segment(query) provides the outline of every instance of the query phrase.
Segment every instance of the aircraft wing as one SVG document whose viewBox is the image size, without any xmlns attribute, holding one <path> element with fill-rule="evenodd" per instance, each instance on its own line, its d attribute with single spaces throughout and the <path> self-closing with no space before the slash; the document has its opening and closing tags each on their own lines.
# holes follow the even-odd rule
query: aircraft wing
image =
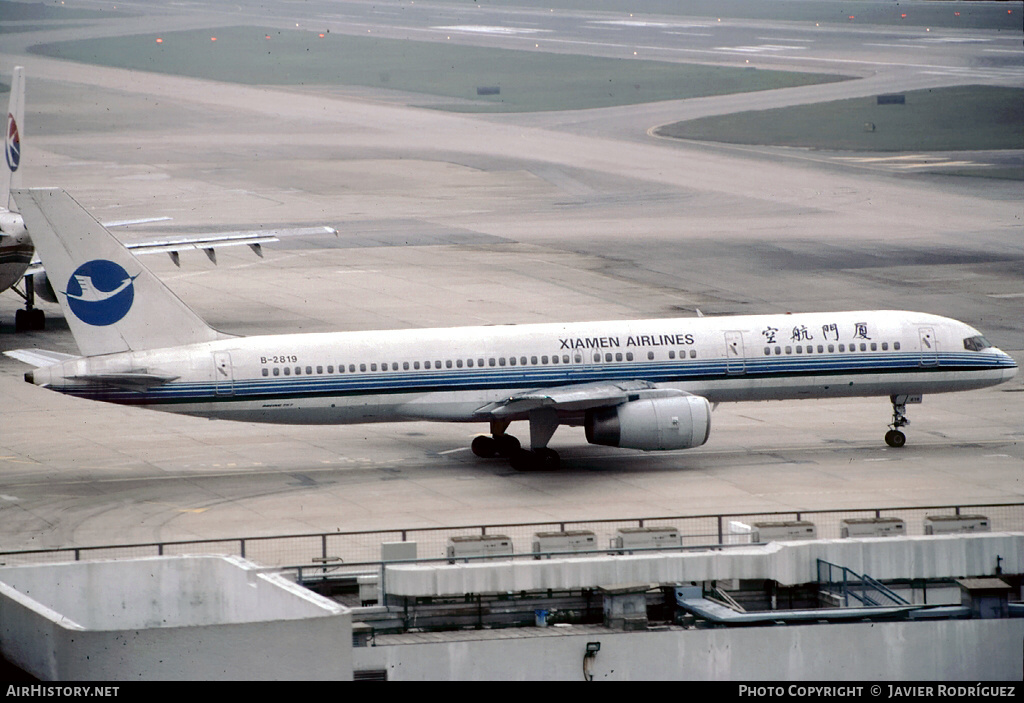
<svg viewBox="0 0 1024 703">
<path fill-rule="evenodd" d="M 337 230 L 327 226 L 314 227 L 222 232 L 212 233 L 189 238 L 180 238 L 131 243 L 123 245 L 135 254 L 168 253 L 175 264 L 180 266 L 179 255 L 180 251 L 203 250 L 211 260 L 216 264 L 215 248 L 246 245 L 262 258 L 261 244 L 280 241 L 280 237 L 303 236 L 322 234 L 337 234 Z M 23 275 L 25 278 L 45 271 L 44 267 L 38 258 L 34 258 Z M 116 226 L 162 220 L 171 218 L 150 218 L 143 220 L 136 220 L 108 223 L 104 226 Z"/>
<path fill-rule="evenodd" d="M 104 222 L 100 223 L 107 228 L 126 226 L 140 224 L 147 224 L 157 222 L 169 221 L 173 218 L 166 216 L 154 217 Z"/>
<path fill-rule="evenodd" d="M 660 388 L 647 381 L 638 380 L 587 383 L 529 390 L 478 408 L 477 413 L 499 419 L 522 415 L 541 408 L 551 408 L 557 411 L 577 412 L 595 408 L 613 406 L 642 398 L 649 398 L 688 395 L 683 391 L 670 388 Z"/>
<path fill-rule="evenodd" d="M 178 255 L 181 251 L 194 250 L 203 250 L 212 261 L 216 264 L 215 249 L 223 247 L 248 245 L 258 256 L 262 257 L 261 244 L 279 241 L 281 237 L 302 236 L 317 234 L 338 234 L 336 229 L 325 226 L 316 227 L 222 232 L 194 237 L 132 243 L 123 245 L 135 254 L 168 253 L 175 265 L 180 265 Z"/>
</svg>

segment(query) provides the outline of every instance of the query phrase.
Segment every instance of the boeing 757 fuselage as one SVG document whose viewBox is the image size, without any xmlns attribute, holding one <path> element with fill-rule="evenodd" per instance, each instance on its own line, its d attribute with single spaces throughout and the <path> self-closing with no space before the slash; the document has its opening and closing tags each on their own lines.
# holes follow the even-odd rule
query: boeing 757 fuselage
<svg viewBox="0 0 1024 703">
<path fill-rule="evenodd" d="M 691 318 L 232 337 L 209 328 L 62 190 L 31 190 L 15 194 L 47 269 L 66 281 L 90 281 L 77 289 L 98 291 L 90 302 L 65 292 L 60 300 L 83 357 L 50 356 L 26 377 L 30 382 L 79 397 L 201 416 L 255 422 L 335 424 L 415 420 L 489 423 L 491 434 L 477 437 L 472 448 L 480 456 L 509 455 L 515 468 L 555 467 L 559 456 L 546 445 L 559 424 L 583 426 L 591 443 L 645 450 L 677 450 L 704 445 L 710 433 L 711 404 L 757 400 L 889 396 L 894 416 L 885 440 L 893 447 L 904 445 L 905 405 L 926 394 L 970 390 L 1002 383 L 1016 374 L 1016 362 L 967 324 L 937 315 L 900 311 L 862 311 Z M 530 422 L 529 450 L 505 431 L 512 421 Z"/>
</svg>

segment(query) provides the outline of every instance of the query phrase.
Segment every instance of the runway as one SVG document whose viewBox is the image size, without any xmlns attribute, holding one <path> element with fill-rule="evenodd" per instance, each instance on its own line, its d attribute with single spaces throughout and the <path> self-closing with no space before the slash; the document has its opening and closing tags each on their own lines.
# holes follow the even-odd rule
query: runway
<svg viewBox="0 0 1024 703">
<path fill-rule="evenodd" d="M 623 57 L 623 46 L 647 46 L 652 58 L 821 70 L 840 70 L 863 79 L 780 91 L 584 111 L 472 116 L 415 107 L 421 97 L 363 88 L 245 86 L 82 65 L 22 53 L 27 45 L 61 36 L 131 33 L 145 26 L 216 26 L 239 21 L 236 14 L 207 7 L 182 15 L 141 2 L 124 5 L 149 14 L 5 35 L 0 71 L 25 64 L 28 80 L 25 179 L 29 186 L 62 186 L 103 220 L 171 216 L 174 234 L 265 226 L 331 224 L 339 237 L 274 244 L 260 261 L 247 250 L 221 253 L 216 268 L 201 255 L 183 256 L 180 270 L 163 256 L 145 260 L 200 315 L 225 332 L 246 334 L 680 316 L 791 311 L 897 308 L 947 315 L 977 326 L 999 347 L 1024 360 L 1024 259 L 1018 182 L 915 174 L 826 154 L 665 141 L 647 136 L 653 126 L 690 117 L 950 84 L 1023 85 L 1024 55 L 1018 39 L 997 30 L 845 25 L 801 20 L 651 16 L 637 22 L 606 10 L 551 12 L 504 6 L 468 9 L 448 3 L 345 3 L 342 18 L 332 3 L 273 5 L 304 16 L 253 17 L 247 22 L 316 22 L 332 30 L 441 41 L 440 27 L 519 27 L 537 32 L 445 31 L 456 41 L 513 48 L 545 41 L 551 50 Z M 473 456 L 466 447 L 481 427 L 419 423 L 309 428 L 205 421 L 75 400 L 24 383 L 25 364 L 0 356 L 0 544 L 9 549 L 326 531 L 721 512 L 1012 502 L 1024 500 L 1024 377 L 985 391 L 930 397 L 911 409 L 907 447 L 891 451 L 881 440 L 892 409 L 885 399 L 721 405 L 714 413 L 710 443 L 697 450 L 656 455 L 588 446 L 581 430 L 560 427 L 552 443 L 566 467 L 557 473 L 522 474 Z M 0 297 L 0 350 L 32 347 L 76 352 L 57 306 L 47 305 L 48 331 L 14 335 L 12 321 L 20 300 L 8 292 Z M 153 239 L 157 226 L 136 226 L 118 235 L 135 240 Z M 768 44 L 789 49 L 738 51 Z"/>
</svg>

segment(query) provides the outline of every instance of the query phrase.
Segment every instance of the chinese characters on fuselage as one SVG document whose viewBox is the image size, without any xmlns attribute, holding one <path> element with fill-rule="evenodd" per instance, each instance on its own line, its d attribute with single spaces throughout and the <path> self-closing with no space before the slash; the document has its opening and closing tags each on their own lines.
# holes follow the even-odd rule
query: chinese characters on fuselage
<svg viewBox="0 0 1024 703">
<path fill-rule="evenodd" d="M 815 334 L 805 325 L 800 325 L 792 328 L 787 341 L 798 342 L 815 340 Z M 841 334 L 840 326 L 836 323 L 828 323 L 821 326 L 821 340 L 839 342 Z M 867 322 L 856 322 L 853 326 L 851 339 L 871 340 Z M 776 327 L 768 326 L 760 332 L 767 344 L 775 344 L 780 330 Z"/>
</svg>

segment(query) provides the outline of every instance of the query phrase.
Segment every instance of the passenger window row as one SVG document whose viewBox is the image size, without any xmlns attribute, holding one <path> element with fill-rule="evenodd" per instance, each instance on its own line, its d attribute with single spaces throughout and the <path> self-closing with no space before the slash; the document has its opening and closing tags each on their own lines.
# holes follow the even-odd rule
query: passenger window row
<svg viewBox="0 0 1024 703">
<path fill-rule="evenodd" d="M 326 374 L 343 373 L 360 373 L 386 371 L 433 369 L 472 368 L 560 364 L 570 364 L 570 355 L 544 355 L 539 357 L 535 356 L 465 359 L 432 360 L 405 362 L 364 363 L 335 366 L 326 365 Z M 262 376 L 297 375 L 313 375 L 313 366 L 295 366 L 269 369 L 264 367 Z M 315 367 L 317 375 L 323 375 L 325 366 L 319 365 Z M 582 361 L 582 355 L 576 354 L 574 360 L 578 363 Z"/>
<path fill-rule="evenodd" d="M 606 353 L 603 355 L 597 352 L 593 356 L 593 362 L 601 362 L 603 357 L 603 362 L 610 362 L 614 361 L 619 362 L 624 361 L 634 361 L 634 356 L 632 352 L 627 352 L 624 354 L 620 352 L 614 353 Z M 677 352 L 674 350 L 667 351 L 667 358 L 671 360 L 676 359 Z M 654 351 L 648 351 L 647 356 L 647 360 L 655 360 L 656 356 Z M 682 359 L 686 358 L 687 350 L 680 350 L 677 358 Z M 689 349 L 689 358 L 696 358 L 697 354 L 696 349 Z"/>
<path fill-rule="evenodd" d="M 469 359 L 416 361 L 350 364 L 328 365 L 319 365 L 315 367 L 315 375 L 329 374 L 358 373 L 384 371 L 435 369 L 503 367 L 549 365 L 562 365 L 571 363 L 569 355 L 541 355 L 543 356 L 499 357 Z M 262 376 L 314 375 L 314 366 L 296 366 L 292 367 L 263 367 Z M 604 362 L 621 361 L 634 361 L 633 352 L 624 353 L 606 353 L 603 357 Z M 575 363 L 582 363 L 584 357 L 577 352 L 572 359 Z M 601 362 L 603 356 L 599 353 L 594 353 L 593 362 Z M 697 350 L 689 349 L 689 358 L 696 358 Z M 676 359 L 676 351 L 668 351 L 668 359 Z M 686 358 L 686 350 L 681 350 L 677 353 L 680 359 Z M 649 350 L 648 360 L 655 360 L 655 353 Z"/>
<path fill-rule="evenodd" d="M 858 352 L 858 343 L 852 343 L 848 345 L 841 343 L 837 345 L 833 344 L 803 345 L 795 345 L 795 354 L 812 354 L 835 353 L 838 348 L 838 352 Z M 764 356 L 785 354 L 790 355 L 794 353 L 794 348 L 791 344 L 786 346 L 764 346 Z M 864 352 L 869 350 L 873 352 L 878 350 L 889 351 L 889 342 L 878 342 L 860 342 L 859 351 Z M 900 342 L 896 341 L 892 343 L 893 350 L 901 350 Z"/>
</svg>

